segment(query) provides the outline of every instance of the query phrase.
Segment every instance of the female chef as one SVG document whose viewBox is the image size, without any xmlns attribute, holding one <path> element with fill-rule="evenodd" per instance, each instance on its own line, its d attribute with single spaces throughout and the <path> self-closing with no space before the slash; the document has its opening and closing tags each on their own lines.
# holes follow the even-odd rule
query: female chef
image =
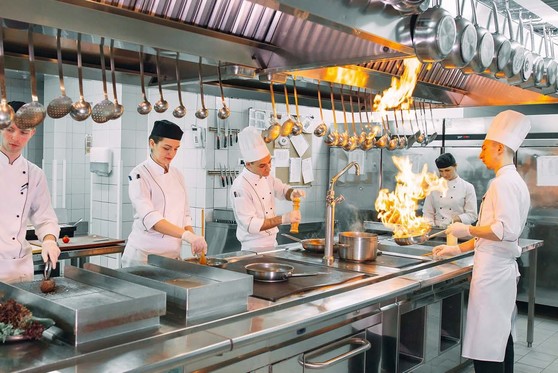
<svg viewBox="0 0 558 373">
<path fill-rule="evenodd" d="M 56 215 L 51 205 L 50 196 L 45 175 L 41 169 L 27 160 L 22 155 L 23 149 L 35 133 L 35 129 L 19 129 L 14 121 L 7 127 L 0 130 L 1 135 L 0 154 L 0 189 L 3 195 L 0 211 L 0 273 L 0 281 L 7 282 L 29 281 L 33 280 L 33 265 L 31 245 L 25 239 L 28 220 L 34 225 L 37 237 L 42 241 L 42 249 L 41 254 L 44 261 L 50 260 L 55 268 L 60 252 L 56 241 L 60 230 Z M 16 112 L 24 103 L 22 102 L 9 102 Z"/>
<path fill-rule="evenodd" d="M 129 196 L 135 210 L 133 226 L 122 257 L 122 267 L 145 264 L 148 254 L 155 254 L 171 258 L 180 258 L 182 240 L 188 242 L 194 255 L 198 255 L 207 250 L 207 244 L 203 237 L 194 234 L 193 230 L 184 177 L 178 169 L 170 165 L 178 150 L 183 133 L 179 126 L 167 120 L 155 121 L 153 129 L 149 138 L 150 156 L 147 160 L 135 167 L 129 175 Z"/>
<path fill-rule="evenodd" d="M 462 222 L 465 224 L 473 224 L 477 219 L 477 202 L 475 190 L 472 184 L 462 179 L 457 173 L 457 165 L 455 159 L 451 153 L 444 153 L 435 160 L 440 176 L 448 181 L 448 189 L 444 196 L 441 192 L 435 191 L 429 194 L 425 199 L 423 210 L 423 216 L 431 225 L 444 228 L 454 222 Z"/>
<path fill-rule="evenodd" d="M 514 357 L 513 342 L 516 294 L 519 274 L 516 259 L 522 253 L 517 243 L 526 222 L 530 205 L 530 195 L 526 184 L 517 171 L 513 163 L 514 155 L 531 128 L 529 119 L 521 113 L 508 110 L 497 115 L 492 122 L 482 146 L 480 158 L 488 169 L 495 171 L 496 176 L 491 182 L 481 204 L 479 219 L 475 227 L 461 223 L 453 223 L 447 228 L 447 232 L 459 238 L 473 235 L 472 240 L 453 246 L 442 245 L 432 249 L 435 256 L 451 256 L 475 249 L 475 253 L 462 355 L 474 361 L 475 372 L 505 373 L 513 372 Z"/>
<path fill-rule="evenodd" d="M 279 230 L 277 227 L 282 224 L 288 224 L 301 221 L 300 211 L 294 210 L 282 215 L 276 215 L 275 206 L 275 198 L 290 200 L 305 197 L 304 191 L 293 189 L 277 178 L 270 176 L 271 168 L 271 156 L 259 131 L 249 125 L 239 133 L 239 147 L 246 166 L 234 181 L 230 192 L 235 218 L 238 224 L 236 236 L 242 245 L 241 250 L 262 251 L 269 250 L 276 246 L 276 237 Z"/>
</svg>

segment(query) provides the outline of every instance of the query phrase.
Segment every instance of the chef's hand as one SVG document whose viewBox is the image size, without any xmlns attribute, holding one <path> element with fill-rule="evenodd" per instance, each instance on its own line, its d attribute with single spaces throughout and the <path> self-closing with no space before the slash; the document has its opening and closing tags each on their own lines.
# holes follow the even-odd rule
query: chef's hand
<svg viewBox="0 0 558 373">
<path fill-rule="evenodd" d="M 436 259 L 440 257 L 450 257 L 458 255 L 463 253 L 462 252 L 458 245 L 440 245 L 433 248 L 432 252 L 434 259 Z"/>
<path fill-rule="evenodd" d="M 297 223 L 301 221 L 301 214 L 299 210 L 294 210 L 290 212 L 283 215 L 282 214 L 281 220 L 282 218 L 282 224 L 284 224 Z"/>
<path fill-rule="evenodd" d="M 466 237 L 471 236 L 470 231 L 469 232 L 470 225 L 467 225 L 460 222 L 456 222 L 449 225 L 446 230 L 446 234 L 451 234 L 456 237 L 458 238 L 462 238 Z"/>
<path fill-rule="evenodd" d="M 41 255 L 45 263 L 50 259 L 52 265 L 52 269 L 56 269 L 56 265 L 60 254 L 60 250 L 55 240 L 43 240 L 42 245 Z"/>
<path fill-rule="evenodd" d="M 295 198 L 302 198 L 306 197 L 305 191 L 297 189 L 293 189 L 293 190 L 291 194 L 291 200 Z"/>
<path fill-rule="evenodd" d="M 191 250 L 193 255 L 198 255 L 202 253 L 203 252 L 207 252 L 207 244 L 205 240 L 202 236 L 195 235 L 195 234 L 187 230 L 182 234 L 182 240 L 186 241 L 187 242 L 191 245 Z"/>
</svg>

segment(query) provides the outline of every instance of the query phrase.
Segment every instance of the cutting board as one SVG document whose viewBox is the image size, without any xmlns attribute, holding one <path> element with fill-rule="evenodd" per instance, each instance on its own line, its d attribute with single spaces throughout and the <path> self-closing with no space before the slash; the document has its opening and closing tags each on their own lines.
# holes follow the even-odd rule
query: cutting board
<svg viewBox="0 0 558 373">
<path fill-rule="evenodd" d="M 88 235 L 86 236 L 80 236 L 70 237 L 70 241 L 67 243 L 63 243 L 61 238 L 58 241 L 59 246 L 61 251 L 79 249 L 99 247 L 104 247 L 113 246 L 125 243 L 125 240 L 112 238 L 96 235 Z M 30 243 L 35 246 L 41 246 L 41 242 L 38 240 L 31 240 Z"/>
</svg>

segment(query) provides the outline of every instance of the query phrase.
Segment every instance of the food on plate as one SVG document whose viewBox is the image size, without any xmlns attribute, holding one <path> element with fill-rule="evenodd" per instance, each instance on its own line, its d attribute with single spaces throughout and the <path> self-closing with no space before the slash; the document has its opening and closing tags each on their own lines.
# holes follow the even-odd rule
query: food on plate
<svg viewBox="0 0 558 373">
<path fill-rule="evenodd" d="M 22 336 L 28 339 L 41 339 L 45 327 L 37 321 L 33 320 L 31 311 L 21 304 L 12 299 L 7 300 L 4 304 L 0 304 L 0 339 L 3 343 L 11 337 L 18 336 Z"/>
</svg>

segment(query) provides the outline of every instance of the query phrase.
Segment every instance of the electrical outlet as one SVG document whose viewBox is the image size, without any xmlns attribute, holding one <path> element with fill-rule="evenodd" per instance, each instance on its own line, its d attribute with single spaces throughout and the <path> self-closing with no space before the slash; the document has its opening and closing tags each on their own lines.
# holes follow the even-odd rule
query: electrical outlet
<svg viewBox="0 0 558 373">
<path fill-rule="evenodd" d="M 245 161 L 241 158 L 238 158 L 238 162 L 237 164 L 238 166 L 242 166 L 245 165 Z"/>
</svg>

